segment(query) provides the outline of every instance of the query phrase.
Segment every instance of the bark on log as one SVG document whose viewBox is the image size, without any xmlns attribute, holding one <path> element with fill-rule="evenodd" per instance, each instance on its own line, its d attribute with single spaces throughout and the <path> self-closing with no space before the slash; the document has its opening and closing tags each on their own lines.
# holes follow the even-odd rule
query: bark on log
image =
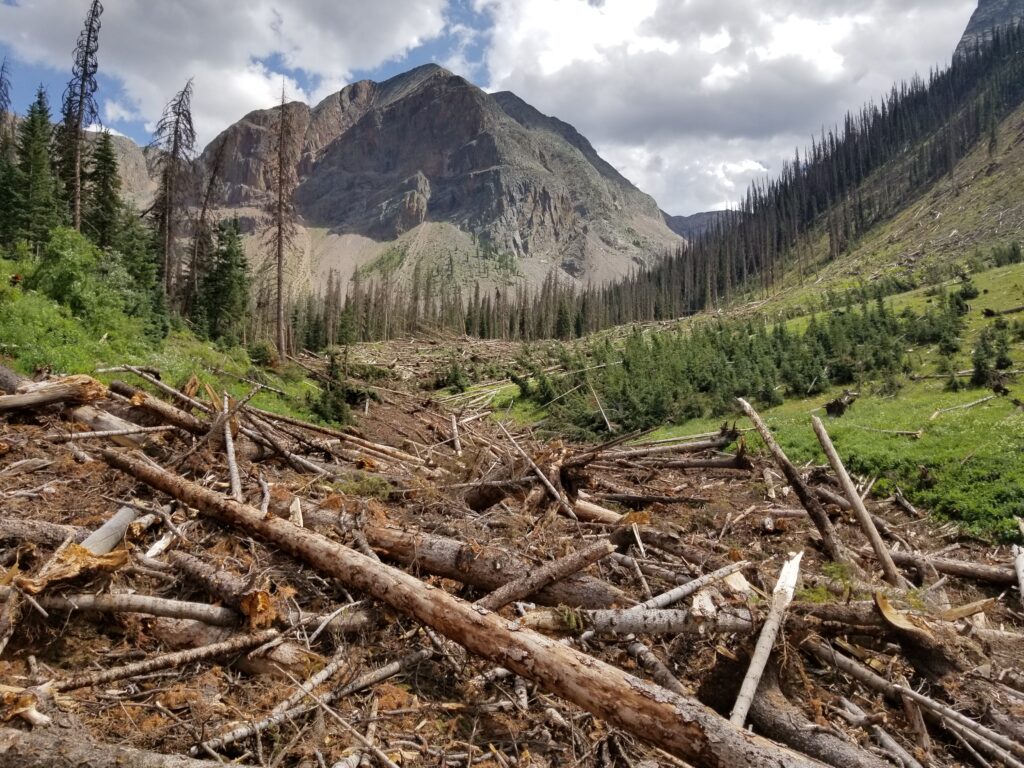
<svg viewBox="0 0 1024 768">
<path fill-rule="evenodd" d="M 413 569 L 493 592 L 511 581 L 524 578 L 536 567 L 509 550 L 493 547 L 472 545 L 461 541 L 423 533 L 367 524 L 360 529 L 371 546 L 388 558 Z M 622 591 L 604 582 L 585 575 L 575 574 L 535 592 L 532 599 L 542 605 L 564 605 L 583 608 L 606 608 L 630 605 L 634 602 Z M 313 526 L 331 528 L 343 520 L 338 513 L 321 509 L 312 503 L 303 501 L 305 523 Z M 278 513 L 286 513 L 289 504 L 276 499 Z"/>
<path fill-rule="evenodd" d="M 968 578 L 1003 586 L 1012 586 L 1017 583 L 1017 577 L 1012 567 L 990 565 L 940 558 L 935 558 L 903 552 L 892 552 L 892 558 L 896 564 L 902 567 L 917 567 L 923 564 L 931 567 L 940 573 L 964 578 Z"/>
<path fill-rule="evenodd" d="M 129 399 L 133 408 L 137 408 L 162 422 L 176 426 L 196 435 L 205 435 L 209 429 L 208 425 L 191 414 L 167 403 L 159 398 L 151 395 L 145 391 L 119 381 L 113 381 L 110 386 L 111 391 Z"/>
<path fill-rule="evenodd" d="M 6 768 L 130 768 L 214 768 L 221 764 L 172 755 L 165 755 L 117 745 L 99 744 L 85 740 L 79 731 L 65 731 L 55 728 L 35 730 L 31 732 L 20 731 L 8 728 L 0 728 L 0 763 Z"/>
<path fill-rule="evenodd" d="M 673 609 L 659 610 L 591 610 L 548 609 L 529 612 L 521 621 L 524 626 L 540 631 L 578 634 L 588 630 L 601 634 L 614 634 L 623 635 L 638 634 L 655 636 L 706 633 L 711 634 L 719 632 L 749 634 L 756 629 L 750 613 L 740 608 L 736 614 L 722 612 L 713 617 L 704 618 L 693 615 L 690 611 Z"/>
<path fill-rule="evenodd" d="M 86 425 L 93 431 L 128 431 L 137 425 L 131 422 L 96 408 L 91 405 L 83 405 L 70 412 L 70 416 L 73 421 Z M 121 435 L 111 438 L 112 442 L 123 447 L 132 448 L 142 448 L 146 443 L 146 439 L 133 435 Z"/>
<path fill-rule="evenodd" d="M 75 375 L 55 380 L 20 386 L 17 394 L 0 395 L 0 414 L 15 410 L 28 409 L 54 404 L 70 404 L 83 405 L 106 397 L 107 389 L 103 384 L 89 376 Z"/>
<path fill-rule="evenodd" d="M 0 518 L 0 540 L 6 540 L 10 539 L 53 547 L 57 547 L 70 538 L 75 543 L 81 543 L 91 534 L 86 528 L 49 523 L 37 520 L 8 518 Z"/>
<path fill-rule="evenodd" d="M 379 563 L 336 542 L 276 518 L 266 519 L 255 509 L 233 501 L 134 458 L 108 450 L 102 455 L 109 464 L 217 519 L 270 541 L 313 567 L 427 625 L 485 659 L 505 667 L 644 740 L 698 766 L 750 766 L 783 765 L 799 768 L 820 764 L 727 724 L 702 704 L 680 697 L 548 638 L 524 629 L 483 608 L 476 608 L 401 571 Z"/>
<path fill-rule="evenodd" d="M 666 454 L 678 454 L 697 453 L 725 448 L 739 437 L 739 432 L 725 432 L 715 438 L 687 443 L 664 445 L 609 452 L 605 454 L 605 458 L 615 460 L 631 459 Z"/>
<path fill-rule="evenodd" d="M 251 635 L 236 635 L 225 641 L 184 651 L 162 655 L 123 666 L 82 673 L 55 683 L 55 691 L 67 691 L 104 684 L 161 670 L 175 668 L 196 662 L 233 655 L 262 646 L 279 637 L 279 633 L 274 629 Z"/>
<path fill-rule="evenodd" d="M 238 613 L 228 608 L 199 603 L 173 600 L 143 595 L 95 595 L 75 594 L 63 596 L 43 597 L 39 601 L 42 606 L 50 610 L 72 611 L 81 610 L 109 613 L 137 613 L 168 618 L 196 620 L 213 626 L 230 627 L 238 626 L 241 618 Z"/>
<path fill-rule="evenodd" d="M 764 676 L 749 713 L 750 720 L 760 733 L 827 764 L 839 768 L 893 768 L 890 764 L 848 742 L 835 733 L 817 725 L 804 716 L 801 710 L 790 702 L 779 687 L 777 677 L 773 669 L 769 669 Z"/>
<path fill-rule="evenodd" d="M 477 602 L 480 606 L 493 611 L 497 611 L 514 602 L 525 599 L 546 586 L 557 582 L 584 569 L 615 551 L 615 547 L 608 540 L 602 540 L 585 549 L 576 551 L 567 556 L 546 564 L 529 573 L 523 578 L 509 582 Z"/>
<path fill-rule="evenodd" d="M 821 535 L 826 554 L 835 562 L 850 563 L 843 550 L 831 521 L 795 467 L 790 461 L 771 433 L 767 426 L 749 403 L 741 398 L 737 401 L 750 419 L 782 470 L 787 480 Z"/>
</svg>

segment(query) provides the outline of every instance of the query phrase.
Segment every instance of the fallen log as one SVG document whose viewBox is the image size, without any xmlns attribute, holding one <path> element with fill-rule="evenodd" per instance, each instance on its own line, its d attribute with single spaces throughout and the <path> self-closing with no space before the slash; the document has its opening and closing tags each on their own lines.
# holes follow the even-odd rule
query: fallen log
<svg viewBox="0 0 1024 768">
<path fill-rule="evenodd" d="M 369 544 L 388 558 L 414 570 L 449 579 L 492 592 L 511 581 L 525 578 L 536 567 L 513 552 L 500 548 L 468 543 L 435 535 L 369 524 L 359 528 Z M 602 581 L 580 574 L 574 574 L 547 586 L 535 593 L 531 599 L 543 605 L 565 605 L 584 608 L 606 608 L 634 603 L 624 592 Z M 325 510 L 310 502 L 303 501 L 303 509 L 306 526 L 332 528 L 348 519 L 341 515 Z M 276 513 L 285 514 L 291 501 L 276 499 Z"/>
<path fill-rule="evenodd" d="M 4 727 L 0 729 L 0 764 L 7 768 L 121 768 L 213 768 L 221 764 L 173 755 L 165 755 L 117 745 L 99 744 L 86 740 L 78 730 L 66 731 L 58 728 L 42 729 L 26 732 Z"/>
<path fill-rule="evenodd" d="M 373 560 L 338 543 L 277 518 L 266 518 L 255 509 L 224 497 L 135 458 L 109 450 L 102 454 L 107 463 L 203 512 L 214 519 L 263 538 L 317 569 L 429 626 L 484 659 L 507 668 L 618 727 L 697 766 L 760 766 L 771 764 L 802 768 L 821 764 L 730 725 L 701 704 L 645 682 L 614 667 L 508 621 L 483 608 L 474 607 L 403 572 Z"/>
<path fill-rule="evenodd" d="M 530 612 L 522 619 L 523 625 L 532 629 L 546 632 L 579 634 L 585 631 L 592 631 L 601 634 L 614 634 L 623 635 L 638 634 L 656 636 L 668 635 L 728 633 L 750 634 L 755 628 L 750 612 L 740 608 L 736 613 L 721 612 L 713 617 L 697 617 L 688 610 L 666 609 L 590 610 L 544 609 Z"/>
<path fill-rule="evenodd" d="M 752 422 L 771 453 L 782 470 L 787 480 L 810 517 L 822 538 L 824 548 L 826 553 L 833 561 L 855 566 L 846 555 L 837 536 L 835 529 L 826 513 L 798 472 L 758 414 L 748 402 L 740 398 L 738 402 L 745 413 Z"/>
<path fill-rule="evenodd" d="M 662 469 L 695 469 L 749 471 L 754 469 L 754 465 L 744 452 L 740 452 L 734 456 L 727 458 L 690 459 L 666 461 L 645 461 L 641 466 Z"/>
<path fill-rule="evenodd" d="M 1014 569 L 1018 584 L 1019 596 L 1022 607 L 1024 607 L 1024 549 L 1015 545 L 1012 549 L 1012 553 L 1014 557 Z"/>
<path fill-rule="evenodd" d="M 19 519 L 3 517 L 0 520 L 0 540 L 7 540 L 12 539 L 21 542 L 28 542 L 46 546 L 57 547 L 70 538 L 75 543 L 82 543 L 91 533 L 85 528 L 57 524 L 31 519 Z"/>
<path fill-rule="evenodd" d="M 103 384 L 89 376 L 75 375 L 38 383 L 30 383 L 19 386 L 16 394 L 0 395 L 0 413 L 57 404 L 68 404 L 83 405 L 106 397 L 107 389 Z"/>
<path fill-rule="evenodd" d="M 480 606 L 497 612 L 509 604 L 526 598 L 548 585 L 559 581 L 582 570 L 615 551 L 615 546 L 606 540 L 602 540 L 585 549 L 576 551 L 567 556 L 544 565 L 529 573 L 523 578 L 509 582 L 477 602 Z"/>
<path fill-rule="evenodd" d="M 79 594 L 74 595 L 42 597 L 39 602 L 45 609 L 65 611 L 87 610 L 105 613 L 135 613 L 168 618 L 196 620 L 213 626 L 230 627 L 238 626 L 240 622 L 239 614 L 228 608 L 193 602 L 187 602 L 134 594 L 106 595 L 91 595 Z"/>
<path fill-rule="evenodd" d="M 237 635 L 225 641 L 184 651 L 166 654 L 123 666 L 82 673 L 55 683 L 54 690 L 63 692 L 86 687 L 101 685 L 111 682 L 166 669 L 171 669 L 200 661 L 229 656 L 253 649 L 271 642 L 280 636 L 276 630 L 268 630 L 252 635 Z"/>
<path fill-rule="evenodd" d="M 783 566 L 774 591 L 769 611 L 760 634 L 745 677 L 730 716 L 731 723 L 741 728 L 745 725 L 747 714 L 757 692 L 764 671 L 775 643 L 776 638 L 784 620 L 786 611 L 793 599 L 803 553 L 800 552 Z"/>
<path fill-rule="evenodd" d="M 904 588 L 909 586 L 893 562 L 891 555 L 853 483 L 821 420 L 817 417 L 812 417 L 813 428 L 845 493 L 857 520 L 872 548 L 877 559 L 881 565 L 886 581 L 895 588 Z"/>
<path fill-rule="evenodd" d="M 890 553 L 895 563 L 902 567 L 916 567 L 926 566 L 934 569 L 940 573 L 963 578 L 973 579 L 1003 586 L 1012 586 L 1017 583 L 1017 577 L 1012 567 L 990 565 L 940 558 L 935 558 L 903 552 L 894 551 Z"/>
<path fill-rule="evenodd" d="M 726 431 L 714 438 L 688 443 L 655 446 L 610 452 L 605 454 L 605 458 L 613 460 L 622 460 L 666 454 L 676 454 L 697 453 L 725 448 L 738 439 L 740 433 L 733 431 Z"/>
<path fill-rule="evenodd" d="M 820 727 L 808 719 L 798 707 L 793 705 L 779 687 L 777 676 L 773 669 L 769 669 L 759 687 L 749 713 L 750 719 L 759 733 L 789 746 L 829 765 L 845 768 L 891 768 L 890 764 L 848 742 L 836 733 Z"/>
<path fill-rule="evenodd" d="M 142 390 L 120 381 L 113 381 L 110 386 L 111 391 L 129 399 L 132 408 L 138 409 L 148 414 L 157 420 L 178 427 L 196 435 L 205 435 L 209 429 L 209 425 L 189 413 L 174 406 Z"/>
</svg>

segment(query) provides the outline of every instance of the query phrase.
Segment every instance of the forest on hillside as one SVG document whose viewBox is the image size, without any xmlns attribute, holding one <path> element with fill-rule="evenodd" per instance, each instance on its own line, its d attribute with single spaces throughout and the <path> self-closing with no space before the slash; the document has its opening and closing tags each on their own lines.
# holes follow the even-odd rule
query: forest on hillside
<svg viewBox="0 0 1024 768">
<path fill-rule="evenodd" d="M 260 360 L 333 345 L 427 333 L 454 333 L 489 339 L 571 339 L 625 323 L 687 317 L 746 296 L 767 295 L 790 278 L 812 274 L 823 265 L 814 255 L 813 238 L 826 237 L 829 260 L 838 259 L 864 234 L 955 169 L 957 162 L 983 141 L 995 152 L 998 124 L 1024 97 L 1024 27 L 1008 28 L 954 60 L 949 67 L 898 85 L 879 102 L 847 114 L 841 128 L 826 129 L 775 178 L 754 184 L 736 209 L 723 214 L 708 231 L 683 248 L 617 283 L 576 288 L 553 272 L 537 287 L 515 284 L 492 289 L 465 288 L 437 269 L 416 269 L 407 284 L 385 274 L 357 275 L 347 284 L 332 274 L 320 293 L 296 295 L 287 279 L 297 223 L 292 197 L 295 187 L 288 109 L 275 109 L 273 151 L 258 160 L 270 170 L 271 191 L 257 236 L 258 249 L 246 248 L 236 223 L 215 220 L 212 211 L 220 189 L 220 157 L 202 166 L 196 159 L 196 136 L 191 114 L 192 81 L 171 98 L 156 129 L 150 154 L 158 173 L 158 195 L 147 211 L 135 211 L 121 199 L 116 156 L 108 134 L 91 135 L 83 129 L 95 122 L 101 3 L 94 1 L 72 59 L 72 71 L 55 121 L 46 91 L 41 88 L 23 116 L 0 123 L 0 249 L 17 260 L 25 289 L 39 289 L 99 329 L 95 315 L 113 306 L 156 339 L 174 324 L 183 324 L 203 338 L 254 348 Z M 10 68 L 0 67 L 0 113 L 10 116 Z"/>
</svg>

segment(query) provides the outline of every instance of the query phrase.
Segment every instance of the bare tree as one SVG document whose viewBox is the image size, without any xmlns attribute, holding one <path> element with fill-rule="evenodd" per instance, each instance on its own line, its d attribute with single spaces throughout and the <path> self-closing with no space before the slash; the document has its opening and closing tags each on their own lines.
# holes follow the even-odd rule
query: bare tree
<svg viewBox="0 0 1024 768">
<path fill-rule="evenodd" d="M 10 89 L 11 91 L 10 75 L 8 62 L 5 56 L 0 63 L 0 136 L 6 129 L 7 122 L 10 117 L 11 102 Z"/>
<path fill-rule="evenodd" d="M 294 245 L 296 230 L 293 198 L 296 185 L 296 164 L 291 156 L 293 144 L 293 128 L 288 108 L 285 90 L 282 85 L 281 102 L 275 123 L 270 163 L 272 196 L 269 202 L 270 223 L 267 233 L 276 275 L 276 342 L 279 356 L 283 361 L 289 349 L 285 281 L 285 268 L 287 255 Z"/>
<path fill-rule="evenodd" d="M 195 149 L 196 135 L 191 112 L 191 100 L 193 93 L 193 81 L 191 77 L 184 87 L 166 106 L 156 129 L 154 144 L 160 152 L 157 162 L 159 173 L 158 199 L 154 207 L 157 218 L 163 253 L 164 289 L 170 307 L 177 286 L 180 281 L 182 265 L 176 254 L 176 226 L 183 190 L 187 183 Z"/>
<path fill-rule="evenodd" d="M 75 48 L 72 76 L 64 93 L 62 106 L 63 124 L 62 140 L 66 161 L 71 166 L 65 168 L 66 180 L 70 187 L 73 224 L 76 230 L 81 231 L 82 215 L 82 170 L 85 139 L 84 132 L 86 127 L 99 121 L 99 112 L 95 97 L 98 86 L 97 82 L 99 38 L 103 8 L 100 0 L 92 0 L 89 10 Z"/>
</svg>

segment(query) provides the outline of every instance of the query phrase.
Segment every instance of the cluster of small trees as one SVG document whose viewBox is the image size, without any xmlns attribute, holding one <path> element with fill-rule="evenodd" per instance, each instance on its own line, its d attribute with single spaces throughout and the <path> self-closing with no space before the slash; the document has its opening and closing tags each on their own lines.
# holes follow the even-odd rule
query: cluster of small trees
<svg viewBox="0 0 1024 768">
<path fill-rule="evenodd" d="M 638 328 L 621 345 L 608 340 L 591 345 L 582 356 L 564 361 L 572 375 L 552 377 L 537 369 L 531 378 L 517 381 L 522 395 L 550 408 L 551 422 L 592 435 L 606 428 L 593 399 L 596 394 L 607 417 L 626 430 L 641 429 L 667 423 L 681 423 L 694 418 L 735 414 L 735 397 L 753 398 L 766 407 L 780 404 L 785 397 L 801 398 L 819 394 L 834 386 L 861 387 L 867 384 L 894 386 L 895 378 L 909 370 L 908 348 L 914 345 L 937 343 L 951 333 L 954 339 L 963 331 L 963 307 L 956 294 L 944 294 L 932 303 L 924 316 L 909 310 L 897 314 L 880 299 L 854 304 L 822 316 L 813 316 L 801 331 L 782 322 L 726 321 L 700 323 L 690 330 L 646 334 Z"/>
</svg>

